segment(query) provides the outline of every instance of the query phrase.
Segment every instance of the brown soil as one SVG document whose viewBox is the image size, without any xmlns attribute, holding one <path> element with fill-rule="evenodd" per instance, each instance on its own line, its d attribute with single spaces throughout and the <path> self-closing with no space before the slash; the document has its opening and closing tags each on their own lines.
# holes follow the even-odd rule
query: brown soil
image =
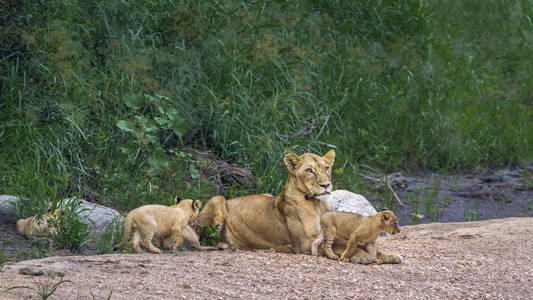
<svg viewBox="0 0 533 300">
<path fill-rule="evenodd" d="M 533 299 L 533 263 L 530 258 L 533 254 L 533 218 L 509 218 L 465 223 L 436 223 L 402 227 L 402 232 L 398 235 L 382 238 L 378 242 L 380 248 L 401 254 L 405 261 L 399 265 L 359 265 L 305 255 L 283 254 L 266 251 L 254 251 L 185 252 L 177 254 L 124 254 L 89 256 L 62 256 L 4 264 L 0 277 L 0 299 L 19 299 L 36 298 L 38 294 L 28 289 L 4 290 L 10 287 L 23 285 L 36 288 L 41 285 L 59 282 L 58 274 L 64 274 L 64 279 L 73 281 L 61 284 L 50 299 L 106 299 L 111 293 L 111 299 L 223 299 L 233 298 L 286 299 L 353 299 L 357 298 L 418 299 L 447 299 L 451 298 L 470 299 Z M 21 275 L 21 272 L 45 273 L 40 276 Z M 56 278 L 51 278 L 47 273 L 56 273 Z"/>
</svg>

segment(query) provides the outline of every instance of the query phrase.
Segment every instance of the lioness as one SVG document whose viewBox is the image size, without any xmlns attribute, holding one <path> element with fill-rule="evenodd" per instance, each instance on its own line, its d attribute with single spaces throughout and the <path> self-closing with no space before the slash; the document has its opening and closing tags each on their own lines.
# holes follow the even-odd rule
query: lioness
<svg viewBox="0 0 533 300">
<path fill-rule="evenodd" d="M 30 238 L 30 236 L 37 237 L 46 237 L 49 233 L 53 234 L 57 234 L 57 228 L 52 224 L 49 225 L 49 221 L 55 222 L 64 211 L 64 210 L 59 208 L 54 210 L 54 212 L 50 214 L 43 214 L 41 219 L 36 216 L 32 216 L 28 218 L 24 219 L 19 219 L 17 222 L 17 229 L 19 233 L 27 238 Z"/>
<path fill-rule="evenodd" d="M 340 212 L 328 212 L 322 215 L 320 220 L 321 228 L 321 233 L 317 239 L 312 243 L 312 255 L 318 255 L 318 247 L 321 243 L 327 258 L 336 259 L 340 258 L 333 251 L 331 247 L 335 238 L 347 240 L 347 245 L 344 251 L 341 255 L 340 259 L 346 262 L 350 261 L 363 264 L 374 263 L 401 263 L 401 257 L 384 252 L 376 248 L 376 241 L 380 232 L 387 232 L 390 234 L 395 234 L 400 232 L 398 220 L 394 213 L 388 210 L 384 210 L 372 216 L 363 216 L 354 213 Z"/>
<path fill-rule="evenodd" d="M 198 218 L 199 224 L 204 227 L 209 226 L 217 228 L 223 241 L 222 245 L 226 247 L 246 249 L 273 249 L 280 252 L 297 253 L 311 253 L 311 242 L 318 237 L 320 229 L 320 215 L 330 209 L 326 200 L 320 200 L 330 193 L 332 189 L 331 178 L 331 169 L 334 162 L 335 152 L 331 150 L 323 156 L 307 153 L 300 156 L 293 153 L 285 155 L 284 159 L 289 175 L 281 193 L 277 196 L 262 195 L 253 195 L 227 200 L 223 197 L 217 196 L 208 201 Z"/>
<path fill-rule="evenodd" d="M 139 247 L 139 243 L 149 251 L 155 253 L 161 253 L 160 249 L 154 246 L 151 242 L 154 236 L 161 245 L 161 240 L 172 239 L 174 243 L 170 250 L 174 252 L 182 243 L 184 239 L 188 241 L 199 250 L 214 250 L 214 247 L 201 247 L 196 234 L 190 226 L 197 217 L 201 202 L 197 200 L 186 199 L 171 207 L 162 205 L 148 205 L 142 206 L 131 211 L 127 216 L 124 224 L 124 228 L 122 240 L 114 249 L 115 251 L 124 246 L 129 237 L 131 231 L 133 230 L 133 234 L 130 243 L 131 249 L 138 254 L 144 251 Z"/>
</svg>

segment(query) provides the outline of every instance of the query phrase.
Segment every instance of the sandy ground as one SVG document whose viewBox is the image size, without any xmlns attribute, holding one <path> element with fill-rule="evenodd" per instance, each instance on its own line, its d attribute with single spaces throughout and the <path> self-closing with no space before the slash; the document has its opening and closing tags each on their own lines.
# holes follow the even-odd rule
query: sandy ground
<svg viewBox="0 0 533 300">
<path fill-rule="evenodd" d="M 53 279 L 47 273 L 64 274 L 64 280 L 72 281 L 60 284 L 55 292 L 49 299 L 107 299 L 110 294 L 112 299 L 354 299 L 493 299 L 533 299 L 533 218 L 508 218 L 466 223 L 436 223 L 403 227 L 400 234 L 378 239 L 379 248 L 398 253 L 404 257 L 404 263 L 399 265 L 359 265 L 306 255 L 282 254 L 269 251 L 239 251 L 187 252 L 176 254 L 117 254 L 93 256 L 60 256 L 5 264 L 0 275 L 0 299 L 38 299 L 37 292 L 27 289 L 5 290 L 11 286 L 25 286 L 36 288 L 54 284 L 60 280 L 57 274 Z M 38 276 L 23 275 L 24 270 L 34 272 L 44 271 L 44 275 Z"/>
</svg>

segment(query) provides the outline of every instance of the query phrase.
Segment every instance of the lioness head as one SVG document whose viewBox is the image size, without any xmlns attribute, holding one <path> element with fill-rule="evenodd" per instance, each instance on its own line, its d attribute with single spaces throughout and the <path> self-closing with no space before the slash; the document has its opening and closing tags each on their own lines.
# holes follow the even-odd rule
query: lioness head
<svg viewBox="0 0 533 300">
<path fill-rule="evenodd" d="M 392 211 L 388 210 L 384 210 L 384 211 L 379 212 L 381 219 L 382 225 L 384 230 L 390 234 L 395 234 L 400 232 L 400 229 L 397 217 L 395 215 Z"/>
<path fill-rule="evenodd" d="M 301 156 L 291 153 L 285 155 L 284 160 L 285 163 L 291 176 L 295 176 L 297 188 L 308 198 L 315 198 L 319 199 L 327 197 L 332 192 L 331 175 L 331 169 L 334 162 L 335 154 L 335 150 L 331 150 L 323 156 L 316 155 L 311 153 L 306 153 Z"/>
</svg>

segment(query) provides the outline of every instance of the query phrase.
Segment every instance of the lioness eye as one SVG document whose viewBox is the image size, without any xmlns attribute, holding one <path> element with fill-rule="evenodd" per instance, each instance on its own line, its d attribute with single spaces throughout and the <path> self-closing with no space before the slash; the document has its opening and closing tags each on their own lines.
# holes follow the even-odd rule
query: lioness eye
<svg viewBox="0 0 533 300">
<path fill-rule="evenodd" d="M 325 171 L 328 171 L 330 167 L 329 166 L 325 166 Z"/>
<path fill-rule="evenodd" d="M 308 168 L 307 170 L 306 168 L 306 172 L 311 173 L 313 173 L 313 170 L 310 168 Z"/>
</svg>

